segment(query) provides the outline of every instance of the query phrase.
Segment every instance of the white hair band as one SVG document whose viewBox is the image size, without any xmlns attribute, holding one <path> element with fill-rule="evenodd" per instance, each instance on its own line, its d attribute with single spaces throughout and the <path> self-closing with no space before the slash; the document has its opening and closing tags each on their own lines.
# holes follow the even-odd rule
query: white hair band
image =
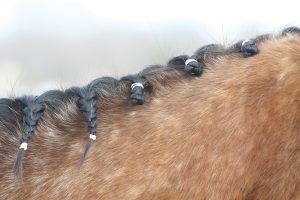
<svg viewBox="0 0 300 200">
<path fill-rule="evenodd" d="M 185 62 L 186 67 L 190 62 L 197 62 L 198 64 L 198 61 L 194 59 L 187 59 Z"/>
<path fill-rule="evenodd" d="M 90 139 L 95 140 L 96 140 L 96 135 L 90 134 L 89 137 Z"/>
<path fill-rule="evenodd" d="M 247 39 L 242 42 L 242 46 L 246 45 L 244 44 L 251 41 L 250 39 L 249 39 Z"/>
<path fill-rule="evenodd" d="M 28 150 L 27 149 L 28 143 L 24 142 L 22 143 L 21 144 L 19 148 L 20 149 Z"/>
<path fill-rule="evenodd" d="M 138 83 L 134 83 L 131 85 L 131 89 L 134 89 L 136 87 L 140 87 L 144 89 L 144 88 L 143 84 L 136 82 Z"/>
</svg>

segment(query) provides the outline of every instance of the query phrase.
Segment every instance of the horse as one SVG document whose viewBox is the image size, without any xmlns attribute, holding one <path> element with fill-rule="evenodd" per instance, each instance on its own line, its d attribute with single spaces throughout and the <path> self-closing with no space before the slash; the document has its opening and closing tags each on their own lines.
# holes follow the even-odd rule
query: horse
<svg viewBox="0 0 300 200">
<path fill-rule="evenodd" d="M 151 66 L 139 73 L 127 76 L 119 80 L 111 77 L 99 78 L 82 87 L 74 87 L 63 91 L 57 90 L 48 91 L 38 96 L 24 96 L 16 98 L 0 99 L 0 199 L 281 199 L 300 199 L 300 86 L 300 28 L 291 27 L 273 35 L 269 34 L 256 37 L 250 40 L 240 41 L 229 47 L 213 44 L 199 48 L 193 56 L 183 55 L 173 58 L 165 65 Z"/>
</svg>

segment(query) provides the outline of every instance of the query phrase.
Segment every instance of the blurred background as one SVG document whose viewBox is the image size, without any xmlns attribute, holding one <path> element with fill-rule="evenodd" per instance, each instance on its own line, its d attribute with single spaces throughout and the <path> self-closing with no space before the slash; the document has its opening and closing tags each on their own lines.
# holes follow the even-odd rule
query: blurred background
<svg viewBox="0 0 300 200">
<path fill-rule="evenodd" d="M 171 57 L 181 54 L 190 54 L 203 45 L 210 43 L 218 43 L 229 45 L 239 40 L 270 32 L 276 33 L 286 26 L 295 25 L 300 27 L 300 12 L 296 1 L 263 1 L 259 0 L 245 1 L 230 0 L 224 1 L 218 1 L 214 0 L 206 1 L 187 0 L 183 1 L 165 0 L 153 0 L 149 1 L 133 0 L 108 0 L 104 1 L 88 0 L 0 0 L 0 97 L 6 97 L 19 96 L 25 94 L 39 94 L 50 89 L 65 89 L 71 86 L 83 85 L 100 76 L 112 76 L 117 78 L 130 73 L 134 73 L 151 64 L 165 64 Z"/>
</svg>

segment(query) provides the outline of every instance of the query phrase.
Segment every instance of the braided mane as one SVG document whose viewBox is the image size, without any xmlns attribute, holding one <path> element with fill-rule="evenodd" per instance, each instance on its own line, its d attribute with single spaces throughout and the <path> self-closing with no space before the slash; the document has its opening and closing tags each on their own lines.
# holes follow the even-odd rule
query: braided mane
<svg viewBox="0 0 300 200">
<path fill-rule="evenodd" d="M 300 29 L 295 27 L 291 27 L 284 30 L 278 35 L 265 35 L 259 36 L 250 40 L 240 41 L 233 45 L 228 47 L 224 47 L 220 45 L 214 44 L 207 45 L 198 49 L 192 56 L 182 55 L 170 59 L 166 65 L 160 65 L 150 66 L 136 74 L 126 76 L 118 80 L 111 77 L 105 77 L 99 78 L 82 87 L 73 87 L 64 91 L 58 90 L 47 91 L 39 96 L 25 96 L 12 99 L 0 99 L 0 162 L 2 166 L 14 168 L 9 175 L 0 173 L 0 180 L 10 177 L 22 177 L 22 169 L 27 170 L 38 170 L 39 160 L 27 160 L 25 151 L 28 143 L 28 157 L 33 158 L 35 154 L 41 155 L 52 150 L 53 166 L 60 162 L 57 155 L 65 155 L 65 162 L 72 164 L 77 163 L 66 153 L 74 145 L 78 147 L 80 153 L 81 151 L 81 163 L 85 160 L 88 155 L 87 153 L 96 139 L 102 144 L 102 129 L 105 129 L 109 124 L 100 122 L 109 122 L 109 118 L 120 111 L 134 113 L 141 110 L 146 107 L 151 105 L 151 101 L 157 101 L 158 97 L 162 97 L 170 92 L 173 88 L 186 86 L 187 83 L 195 79 L 200 79 L 207 71 L 211 70 L 216 62 L 220 62 L 229 57 L 235 57 L 241 59 L 247 59 L 257 54 L 260 50 L 258 46 L 262 42 L 276 38 L 288 37 L 291 35 L 300 34 Z M 85 130 L 79 137 L 78 130 Z M 31 151 L 31 146 L 40 151 Z M 42 141 L 47 141 L 47 149 Z M 147 118 L 145 113 L 145 119 L 144 123 L 147 123 Z M 52 166 L 45 166 L 46 170 Z M 22 165 L 22 159 L 26 164 Z M 15 152 L 14 156 L 11 152 Z"/>
<path fill-rule="evenodd" d="M 161 65 L 149 66 L 137 74 L 125 76 L 119 80 L 109 77 L 98 78 L 87 85 L 82 87 L 73 87 L 64 91 L 54 90 L 46 92 L 38 96 L 25 96 L 14 99 L 0 99 L 0 111 L 4 110 L 0 119 L 2 123 L 9 127 L 12 134 L 16 135 L 16 132 L 23 132 L 21 143 L 26 143 L 26 151 L 28 142 L 33 135 L 40 119 L 45 112 L 68 112 L 68 109 L 64 110 L 67 104 L 76 105 L 83 115 L 84 120 L 87 124 L 87 130 L 90 135 L 90 138 L 85 146 L 81 160 L 83 161 L 96 135 L 97 103 L 98 98 L 103 105 L 100 109 L 100 116 L 105 107 L 113 107 L 123 103 L 130 96 L 132 104 L 142 105 L 146 100 L 144 96 L 145 91 L 149 101 L 154 97 L 167 88 L 171 88 L 174 82 L 180 82 L 180 79 L 186 78 L 190 79 L 193 77 L 188 75 L 200 76 L 206 64 L 219 58 L 226 56 L 239 55 L 246 57 L 254 55 L 259 52 L 255 44 L 270 38 L 270 35 L 263 35 L 251 40 L 240 41 L 233 45 L 227 48 L 220 45 L 214 44 L 207 45 L 200 48 L 191 56 L 183 55 L 172 58 L 165 66 Z M 20 148 L 18 152 L 14 170 L 16 175 L 20 176 L 22 165 L 22 161 L 24 148 Z M 13 129 L 11 116 L 16 115 L 23 115 L 23 119 L 19 118 L 13 123 L 18 124 L 18 129 Z M 292 32 L 298 32 L 298 28 L 290 27 L 282 31 L 283 37 Z M 140 83 L 145 87 L 138 87 L 129 89 L 131 84 Z M 129 90 L 132 95 L 127 95 Z"/>
</svg>

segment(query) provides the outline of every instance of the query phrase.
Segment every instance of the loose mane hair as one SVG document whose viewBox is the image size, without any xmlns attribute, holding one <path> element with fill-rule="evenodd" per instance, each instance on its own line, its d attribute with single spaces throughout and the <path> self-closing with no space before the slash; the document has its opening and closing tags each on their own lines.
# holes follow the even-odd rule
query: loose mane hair
<svg viewBox="0 0 300 200">
<path fill-rule="evenodd" d="M 126 76 L 118 80 L 111 77 L 99 78 L 82 87 L 73 87 L 64 91 L 58 90 L 48 91 L 38 96 L 24 96 L 12 99 L 0 99 L 0 199 L 296 199 L 300 198 L 299 188 L 300 166 L 299 144 L 300 118 L 299 110 L 300 86 L 300 28 L 290 27 L 275 35 L 267 34 L 248 40 L 240 41 L 228 48 L 214 43 L 200 48 L 192 55 L 181 55 L 173 58 L 165 65 L 150 66 L 136 74 Z"/>
</svg>

